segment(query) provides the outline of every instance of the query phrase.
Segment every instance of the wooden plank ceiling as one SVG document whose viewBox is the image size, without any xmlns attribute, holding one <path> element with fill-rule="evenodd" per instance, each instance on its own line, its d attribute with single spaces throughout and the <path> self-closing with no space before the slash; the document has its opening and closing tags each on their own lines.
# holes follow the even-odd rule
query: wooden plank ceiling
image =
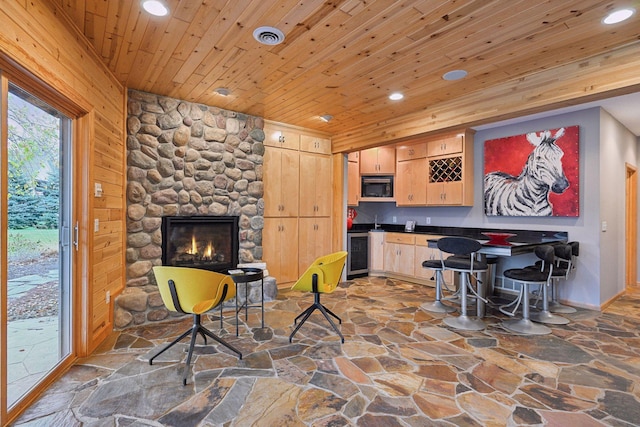
<svg viewBox="0 0 640 427">
<path fill-rule="evenodd" d="M 577 63 L 567 80 L 579 74 L 581 61 L 601 55 L 597 67 L 601 70 L 609 52 L 625 48 L 624 62 L 631 73 L 640 76 L 639 59 L 627 59 L 640 57 L 640 13 L 621 25 L 605 26 L 600 22 L 607 12 L 636 2 L 629 0 L 421 0 L 394 1 L 386 0 L 272 0 L 167 0 L 171 16 L 157 19 L 141 11 L 139 0 L 52 0 L 53 6 L 63 9 L 94 46 L 106 65 L 126 87 L 219 107 L 327 132 L 345 141 L 345 147 L 359 145 L 346 140 L 366 137 L 374 131 L 383 139 L 381 125 L 399 117 L 433 116 L 439 105 L 466 105 L 475 100 L 521 90 L 523 81 L 537 75 L 545 77 L 528 86 L 528 99 L 539 98 L 564 75 L 555 71 Z M 284 43 L 274 46 L 261 45 L 252 38 L 253 30 L 260 26 L 274 26 L 286 34 Z M 466 121 L 477 123 L 511 115 L 500 107 L 500 99 L 494 99 L 495 110 Z M 593 92 L 604 94 L 608 90 L 637 91 L 640 80 L 630 78 L 619 84 Z M 456 82 L 442 80 L 444 72 L 464 68 L 469 76 Z M 404 101 L 390 101 L 387 96 L 396 90 L 405 93 Z M 213 91 L 219 87 L 229 88 L 231 95 L 224 98 Z M 334 116 L 328 124 L 318 120 L 323 113 Z M 455 118 L 457 124 L 464 125 L 466 118 Z M 607 74 L 602 81 L 619 78 Z"/>
</svg>

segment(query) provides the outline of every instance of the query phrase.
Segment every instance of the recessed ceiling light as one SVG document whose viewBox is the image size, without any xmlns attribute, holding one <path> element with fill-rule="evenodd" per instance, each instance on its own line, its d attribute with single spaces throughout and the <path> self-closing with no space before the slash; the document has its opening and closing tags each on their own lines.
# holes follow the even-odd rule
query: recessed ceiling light
<svg viewBox="0 0 640 427">
<path fill-rule="evenodd" d="M 278 29 L 274 27 L 267 26 L 263 26 L 258 28 L 254 30 L 253 35 L 254 39 L 263 44 L 268 45 L 275 45 L 279 44 L 283 42 L 285 37 L 283 33 Z"/>
<path fill-rule="evenodd" d="M 320 116 L 320 118 L 323 121 L 328 123 L 331 119 L 332 121 L 333 116 L 328 114 L 327 114 Z"/>
<path fill-rule="evenodd" d="M 231 91 L 227 88 L 221 87 L 217 87 L 219 88 L 214 89 L 214 92 L 222 96 L 226 96 L 230 95 Z"/>
<path fill-rule="evenodd" d="M 169 12 L 169 10 L 165 3 L 159 0 L 143 0 L 142 5 L 143 9 L 149 13 L 155 16 L 166 16 Z"/>
<path fill-rule="evenodd" d="M 636 11 L 632 8 L 626 8 L 624 9 L 620 9 L 613 12 L 606 16 L 603 20 L 603 24 L 615 24 L 623 21 L 631 17 Z"/>
<path fill-rule="evenodd" d="M 402 93 L 398 92 L 394 92 L 389 95 L 389 99 L 392 100 L 400 100 L 404 98 L 404 96 Z"/>
<path fill-rule="evenodd" d="M 453 70 L 446 73 L 442 76 L 443 79 L 448 81 L 452 81 L 461 79 L 467 76 L 468 73 L 464 70 Z"/>
</svg>

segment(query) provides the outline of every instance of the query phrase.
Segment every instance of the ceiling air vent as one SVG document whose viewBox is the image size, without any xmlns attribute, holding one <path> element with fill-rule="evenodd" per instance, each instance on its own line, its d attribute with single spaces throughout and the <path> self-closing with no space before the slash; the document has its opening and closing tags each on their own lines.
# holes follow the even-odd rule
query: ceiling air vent
<svg viewBox="0 0 640 427">
<path fill-rule="evenodd" d="M 266 26 L 255 29 L 253 33 L 253 37 L 259 42 L 266 45 L 275 45 L 279 44 L 283 42 L 285 37 L 283 33 L 279 29 L 272 27 Z"/>
</svg>

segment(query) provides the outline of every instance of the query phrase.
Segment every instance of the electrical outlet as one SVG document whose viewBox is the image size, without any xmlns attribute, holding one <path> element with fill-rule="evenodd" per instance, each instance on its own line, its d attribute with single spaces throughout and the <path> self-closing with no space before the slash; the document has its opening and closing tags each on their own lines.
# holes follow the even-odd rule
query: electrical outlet
<svg viewBox="0 0 640 427">
<path fill-rule="evenodd" d="M 94 193 L 95 197 L 102 197 L 103 190 L 102 189 L 101 183 L 95 183 L 94 186 Z"/>
<path fill-rule="evenodd" d="M 426 217 L 426 223 L 427 225 L 431 224 L 431 219 L 430 217 Z"/>
<path fill-rule="evenodd" d="M 601 228 L 602 232 L 606 232 L 607 230 L 607 223 L 606 221 L 602 221 Z"/>
<path fill-rule="evenodd" d="M 100 230 L 99 219 L 95 219 L 94 222 L 94 232 L 98 232 Z"/>
<path fill-rule="evenodd" d="M 395 223 L 397 223 L 397 217 L 395 216 L 392 217 L 392 222 Z"/>
<path fill-rule="evenodd" d="M 109 304 L 111 299 L 110 291 L 106 291 L 106 303 Z"/>
</svg>

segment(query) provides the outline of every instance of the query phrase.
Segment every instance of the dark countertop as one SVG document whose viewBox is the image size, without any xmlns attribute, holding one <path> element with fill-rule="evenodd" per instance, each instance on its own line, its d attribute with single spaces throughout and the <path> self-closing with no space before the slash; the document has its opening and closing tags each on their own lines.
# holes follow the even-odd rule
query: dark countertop
<svg viewBox="0 0 640 427">
<path fill-rule="evenodd" d="M 491 245 L 488 237 L 482 233 L 509 233 L 514 235 L 507 238 L 507 241 L 521 247 L 528 245 L 537 245 L 545 243 L 551 243 L 564 242 L 568 241 L 568 232 L 558 231 L 525 230 L 459 227 L 427 226 L 417 225 L 413 234 L 431 234 L 441 236 L 461 236 L 484 241 L 483 246 L 505 246 L 503 245 Z M 405 233 L 404 224 L 379 224 L 378 231 Z M 366 224 L 353 224 L 352 229 L 348 233 L 374 231 L 374 224 L 368 223 Z"/>
</svg>

